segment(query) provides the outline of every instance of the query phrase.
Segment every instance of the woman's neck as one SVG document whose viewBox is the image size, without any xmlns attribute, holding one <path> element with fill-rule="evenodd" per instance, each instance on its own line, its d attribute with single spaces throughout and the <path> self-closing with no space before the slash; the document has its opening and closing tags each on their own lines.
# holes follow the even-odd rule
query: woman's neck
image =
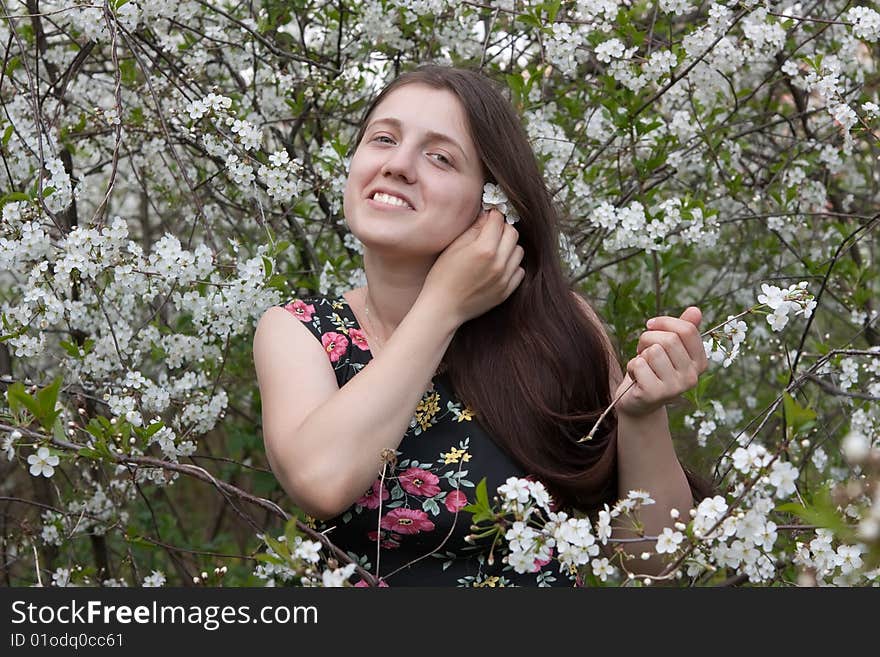
<svg viewBox="0 0 880 657">
<path fill-rule="evenodd" d="M 376 254 L 365 247 L 364 258 L 364 266 L 368 283 L 363 293 L 363 298 L 369 313 L 369 319 L 380 340 L 386 341 L 410 310 L 421 292 L 426 276 L 436 258 L 416 260 L 391 259 Z"/>
</svg>

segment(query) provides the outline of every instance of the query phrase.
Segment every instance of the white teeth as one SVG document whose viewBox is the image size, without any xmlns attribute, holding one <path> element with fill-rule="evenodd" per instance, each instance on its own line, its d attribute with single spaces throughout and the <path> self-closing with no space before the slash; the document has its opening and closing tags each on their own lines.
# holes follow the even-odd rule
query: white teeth
<svg viewBox="0 0 880 657">
<path fill-rule="evenodd" d="M 410 206 L 407 202 L 399 198 L 382 192 L 378 192 L 373 196 L 373 200 L 387 204 L 402 207 L 409 208 Z"/>
</svg>

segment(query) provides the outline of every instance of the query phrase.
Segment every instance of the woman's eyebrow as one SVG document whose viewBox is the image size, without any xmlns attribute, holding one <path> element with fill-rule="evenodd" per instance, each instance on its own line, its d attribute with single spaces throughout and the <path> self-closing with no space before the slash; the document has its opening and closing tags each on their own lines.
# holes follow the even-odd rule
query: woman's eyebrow
<svg viewBox="0 0 880 657">
<path fill-rule="evenodd" d="M 457 148 L 461 153 L 465 161 L 469 161 L 465 151 L 455 139 L 445 134 L 434 131 L 427 131 L 426 136 L 431 140 L 436 140 L 448 142 Z M 402 127 L 402 122 L 398 119 L 391 117 L 384 117 L 373 120 L 369 123 L 365 131 L 376 124 L 386 123 L 400 130 Z"/>
</svg>

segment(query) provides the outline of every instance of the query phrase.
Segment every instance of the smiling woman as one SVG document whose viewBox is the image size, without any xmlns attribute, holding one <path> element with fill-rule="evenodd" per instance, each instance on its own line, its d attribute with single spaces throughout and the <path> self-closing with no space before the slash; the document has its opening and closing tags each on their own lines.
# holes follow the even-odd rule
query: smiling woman
<svg viewBox="0 0 880 657">
<path fill-rule="evenodd" d="M 264 440 L 274 473 L 296 505 L 321 521 L 329 538 L 390 585 L 573 584 L 568 574 L 535 566 L 535 574 L 519 574 L 493 556 L 493 545 L 466 540 L 471 520 L 461 507 L 473 501 L 477 484 L 484 478 L 491 492 L 511 477 L 531 477 L 545 484 L 558 508 L 591 514 L 633 488 L 649 489 L 657 504 L 641 516 L 647 533 L 658 533 L 670 520 L 670 508 L 689 509 L 693 493 L 705 494 L 700 481 L 682 469 L 673 449 L 663 404 L 693 385 L 706 364 L 698 331 L 699 311 L 691 308 L 680 318 L 661 318 L 655 330 L 645 332 L 625 377 L 601 321 L 563 275 L 558 252 L 558 218 L 520 120 L 497 86 L 480 72 L 430 65 L 405 74 L 390 83 L 367 109 L 357 138 L 344 195 L 345 218 L 352 233 L 363 243 L 367 285 L 334 297 L 310 295 L 268 310 L 260 321 L 253 345 L 262 399 Z M 497 209 L 481 211 L 481 192 L 488 182 L 498 205 L 520 218 L 515 229 Z M 589 442 L 580 442 L 610 403 L 613 393 L 634 382 Z"/>
</svg>

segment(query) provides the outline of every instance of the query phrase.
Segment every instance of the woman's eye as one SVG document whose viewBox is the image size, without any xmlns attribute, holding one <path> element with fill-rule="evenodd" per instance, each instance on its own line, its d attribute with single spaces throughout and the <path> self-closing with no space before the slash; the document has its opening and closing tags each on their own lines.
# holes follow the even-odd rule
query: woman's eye
<svg viewBox="0 0 880 657">
<path fill-rule="evenodd" d="M 432 153 L 431 156 L 435 157 L 437 161 L 447 165 L 451 165 L 452 164 L 450 160 L 445 156 L 443 154 L 437 153 Z"/>
<path fill-rule="evenodd" d="M 388 141 L 382 143 L 393 143 L 393 139 L 386 135 L 378 135 L 374 137 L 373 136 L 373 141 L 386 140 Z"/>
</svg>

